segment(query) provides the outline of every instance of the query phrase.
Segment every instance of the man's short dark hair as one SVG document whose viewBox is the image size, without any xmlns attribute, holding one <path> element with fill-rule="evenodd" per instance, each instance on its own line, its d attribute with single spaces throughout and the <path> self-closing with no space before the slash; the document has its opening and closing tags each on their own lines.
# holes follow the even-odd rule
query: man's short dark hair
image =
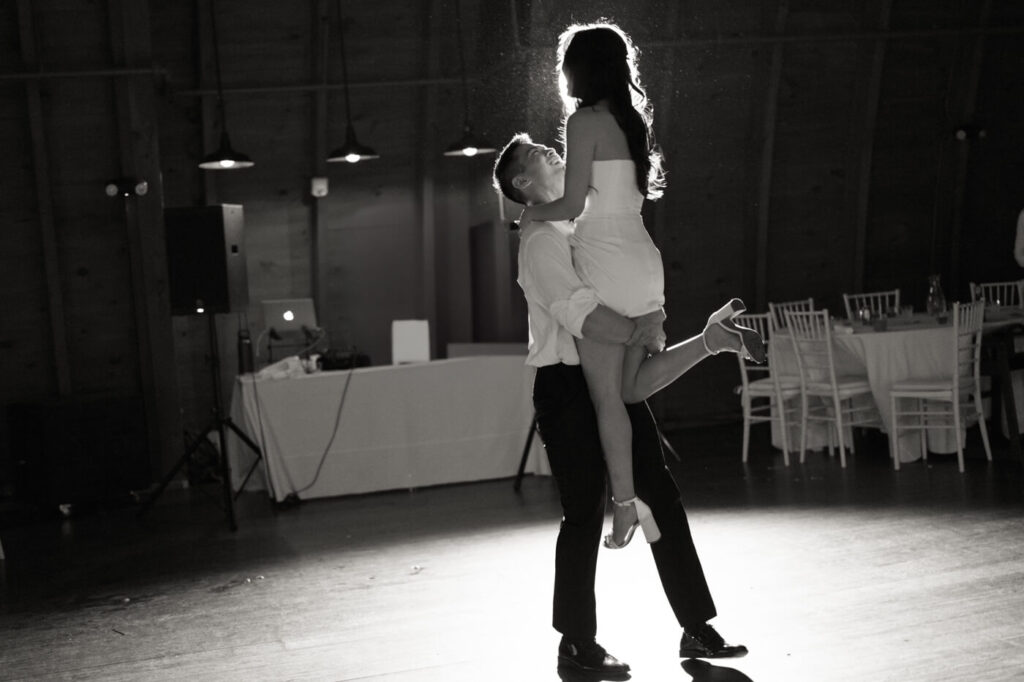
<svg viewBox="0 0 1024 682">
<path fill-rule="evenodd" d="M 518 133 L 508 142 L 499 154 L 493 172 L 493 183 L 495 188 L 511 201 L 521 204 L 527 204 L 526 198 L 520 190 L 513 186 L 512 181 L 515 176 L 525 171 L 523 164 L 517 161 L 515 155 L 518 148 L 525 144 L 533 144 L 532 138 L 526 133 Z"/>
</svg>

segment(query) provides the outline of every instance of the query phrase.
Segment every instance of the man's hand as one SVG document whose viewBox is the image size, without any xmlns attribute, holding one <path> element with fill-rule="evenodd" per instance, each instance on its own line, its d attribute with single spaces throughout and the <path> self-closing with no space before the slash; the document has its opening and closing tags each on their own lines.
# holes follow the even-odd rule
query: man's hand
<svg viewBox="0 0 1024 682">
<path fill-rule="evenodd" d="M 663 323 L 667 316 L 662 308 L 647 314 L 633 319 L 636 326 L 632 336 L 626 344 L 632 346 L 641 345 L 645 347 L 649 353 L 654 354 L 662 351 L 665 347 L 666 337 L 663 327 Z"/>
</svg>

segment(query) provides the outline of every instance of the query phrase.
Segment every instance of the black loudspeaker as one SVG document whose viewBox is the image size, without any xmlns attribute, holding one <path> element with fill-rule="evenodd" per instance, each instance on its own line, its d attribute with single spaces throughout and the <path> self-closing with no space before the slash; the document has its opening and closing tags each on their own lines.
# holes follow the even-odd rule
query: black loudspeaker
<svg viewBox="0 0 1024 682">
<path fill-rule="evenodd" d="M 199 312 L 210 313 L 244 312 L 248 305 L 248 292 L 246 258 L 244 244 L 243 206 L 226 204 L 202 207 L 166 208 L 164 212 L 169 275 L 171 311 L 175 315 L 191 315 Z"/>
</svg>

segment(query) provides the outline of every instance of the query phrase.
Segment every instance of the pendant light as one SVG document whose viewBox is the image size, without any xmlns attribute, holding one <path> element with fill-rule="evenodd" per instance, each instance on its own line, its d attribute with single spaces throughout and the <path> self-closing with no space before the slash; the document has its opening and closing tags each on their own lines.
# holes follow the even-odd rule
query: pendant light
<svg viewBox="0 0 1024 682">
<path fill-rule="evenodd" d="M 217 150 L 203 157 L 198 167 L 208 170 L 231 170 L 247 168 L 254 166 L 254 162 L 245 154 L 235 151 L 231 146 L 227 129 L 222 83 L 218 39 L 214 7 L 214 0 L 209 0 L 210 23 L 213 40 L 214 58 L 217 82 L 217 102 L 221 128 L 220 144 Z"/>
<path fill-rule="evenodd" d="M 489 154 L 498 151 L 490 143 L 474 133 L 469 118 L 469 101 L 463 40 L 463 29 L 461 11 L 461 0 L 455 0 L 456 22 L 456 35 L 460 61 L 463 105 L 464 119 L 463 132 L 462 136 L 448 147 L 444 153 L 445 156 L 458 157 L 471 157 L 481 154 Z"/>
<path fill-rule="evenodd" d="M 348 74 L 344 38 L 344 25 L 341 7 L 341 0 L 336 0 L 336 5 L 338 17 L 339 41 L 341 55 L 343 86 L 346 120 L 346 133 L 344 145 L 330 152 L 327 158 L 327 162 L 341 162 L 356 163 L 360 161 L 380 158 L 376 151 L 369 147 L 359 143 L 354 130 L 351 117 Z"/>
</svg>

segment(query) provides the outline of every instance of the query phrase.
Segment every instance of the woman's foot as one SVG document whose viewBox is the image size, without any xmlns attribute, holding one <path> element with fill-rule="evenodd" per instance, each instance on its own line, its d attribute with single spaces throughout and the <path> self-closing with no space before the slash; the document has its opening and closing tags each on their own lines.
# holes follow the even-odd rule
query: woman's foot
<svg viewBox="0 0 1024 682">
<path fill-rule="evenodd" d="M 737 325 L 732 319 L 745 311 L 745 306 L 740 299 L 734 298 L 710 316 L 703 332 L 703 342 L 709 353 L 716 354 L 725 350 L 742 353 L 746 357 L 758 363 L 764 363 L 767 359 L 764 341 L 755 330 Z M 725 340 L 722 333 L 729 335 L 733 339 Z"/>
<path fill-rule="evenodd" d="M 638 523 L 637 512 L 635 506 L 631 504 L 625 505 L 613 504 L 613 513 L 612 530 L 609 536 L 606 537 L 606 544 L 615 545 L 616 548 L 623 547 L 630 541 Z"/>
<path fill-rule="evenodd" d="M 743 348 L 741 338 L 719 325 L 715 324 L 707 326 L 703 333 L 703 340 L 708 351 L 712 354 L 717 354 L 721 352 L 731 352 L 738 353 L 742 352 Z"/>
<path fill-rule="evenodd" d="M 656 542 L 661 536 L 660 531 L 649 507 L 640 499 L 636 496 L 620 502 L 613 497 L 613 532 L 605 536 L 604 542 L 605 546 L 611 549 L 620 549 L 629 544 L 637 527 L 641 528 L 648 543 Z"/>
</svg>

